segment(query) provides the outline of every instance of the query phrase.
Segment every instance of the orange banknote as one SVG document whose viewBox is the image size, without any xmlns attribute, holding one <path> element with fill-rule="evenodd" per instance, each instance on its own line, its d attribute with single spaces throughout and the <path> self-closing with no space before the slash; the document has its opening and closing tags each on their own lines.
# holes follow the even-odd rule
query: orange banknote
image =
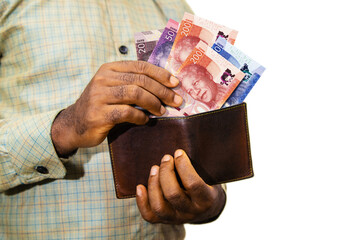
<svg viewBox="0 0 360 240">
<path fill-rule="evenodd" d="M 175 76 L 181 81 L 178 87 L 173 90 L 183 97 L 183 104 L 178 108 L 166 107 L 166 112 L 164 116 L 186 116 L 207 111 L 218 109 L 222 106 L 244 77 L 244 73 L 220 55 L 204 42 L 200 41 L 193 50 L 175 74 Z"/>
<path fill-rule="evenodd" d="M 176 72 L 195 47 L 199 42 L 201 40 L 207 44 L 207 45 L 212 46 L 219 37 L 226 39 L 229 43 L 234 44 L 238 31 L 229 28 L 222 25 L 217 24 L 209 20 L 198 17 L 189 13 L 185 13 L 183 18 L 181 22 L 168 59 L 165 68 L 173 74 Z"/>
</svg>

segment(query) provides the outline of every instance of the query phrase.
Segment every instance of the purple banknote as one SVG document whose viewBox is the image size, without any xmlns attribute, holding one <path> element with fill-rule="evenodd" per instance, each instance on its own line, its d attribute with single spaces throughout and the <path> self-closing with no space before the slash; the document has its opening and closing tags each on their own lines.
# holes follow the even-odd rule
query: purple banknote
<svg viewBox="0 0 360 240">
<path fill-rule="evenodd" d="M 166 64 L 169 55 L 174 42 L 176 36 L 179 23 L 171 19 L 170 19 L 167 24 L 154 49 L 148 60 L 148 62 L 160 67 L 164 68 Z"/>
</svg>

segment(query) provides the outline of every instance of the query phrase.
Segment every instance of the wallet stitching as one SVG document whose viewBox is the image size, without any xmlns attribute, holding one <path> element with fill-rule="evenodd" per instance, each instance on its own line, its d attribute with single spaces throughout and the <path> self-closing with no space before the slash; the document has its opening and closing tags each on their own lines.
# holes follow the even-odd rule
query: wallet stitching
<svg viewBox="0 0 360 240">
<path fill-rule="evenodd" d="M 230 179 L 225 181 L 220 181 L 215 184 L 212 185 L 215 185 L 222 184 L 231 182 L 241 180 L 252 177 L 253 176 L 253 172 L 252 172 L 247 175 L 237 178 Z"/>
<path fill-rule="evenodd" d="M 209 115 L 213 115 L 213 114 L 222 112 L 231 110 L 232 109 L 239 108 L 243 108 L 247 105 L 244 103 L 242 103 L 242 104 L 225 108 L 209 112 L 202 113 L 189 116 L 171 117 L 155 118 L 160 121 L 173 120 L 190 119 L 195 118 L 199 118 L 204 117 Z"/>
</svg>

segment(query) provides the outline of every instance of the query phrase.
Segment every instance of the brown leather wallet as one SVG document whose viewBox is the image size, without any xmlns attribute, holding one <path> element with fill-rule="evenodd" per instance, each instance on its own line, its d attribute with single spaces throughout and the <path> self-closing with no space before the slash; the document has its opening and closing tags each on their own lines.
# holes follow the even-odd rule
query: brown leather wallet
<svg viewBox="0 0 360 240">
<path fill-rule="evenodd" d="M 122 198 L 134 197 L 136 193 L 136 185 L 141 184 L 147 186 L 148 178 L 150 170 L 153 165 L 160 165 L 162 157 L 166 154 L 174 154 L 175 150 L 181 148 L 187 153 L 195 169 L 208 185 L 213 185 L 252 177 L 253 173 L 247 119 L 246 103 L 209 112 L 183 117 L 151 118 L 146 125 L 140 126 L 127 123 L 117 125 L 109 132 L 108 137 L 117 199 Z"/>
</svg>

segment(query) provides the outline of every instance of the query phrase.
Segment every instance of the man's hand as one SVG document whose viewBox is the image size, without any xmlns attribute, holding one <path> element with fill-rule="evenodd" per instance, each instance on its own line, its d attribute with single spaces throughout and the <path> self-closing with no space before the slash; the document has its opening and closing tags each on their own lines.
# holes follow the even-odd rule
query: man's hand
<svg viewBox="0 0 360 240">
<path fill-rule="evenodd" d="M 169 89 L 177 86 L 179 81 L 166 70 L 146 62 L 138 61 L 123 61 L 103 64 L 83 92 L 80 97 L 75 103 L 64 110 L 57 116 L 52 126 L 51 134 L 54 145 L 59 155 L 65 155 L 70 153 L 81 147 L 91 147 L 100 144 L 106 137 L 110 129 L 116 124 L 124 122 L 128 122 L 140 125 L 146 123 L 148 119 L 144 112 L 133 107 L 132 105 L 137 105 L 147 110 L 153 114 L 159 116 L 165 113 L 165 109 L 162 103 L 175 107 L 181 106 L 182 98 L 173 91 Z"/>
<path fill-rule="evenodd" d="M 136 198 L 138 207 L 144 219 L 152 223 L 166 223 L 171 224 L 194 223 L 202 223 L 210 220 L 219 215 L 224 207 L 226 198 L 225 193 L 220 185 L 210 186 L 205 183 L 196 172 L 184 150 L 177 150 L 175 153 L 175 159 L 169 155 L 165 155 L 162 160 L 160 167 L 154 165 L 150 172 L 147 189 L 142 185 L 137 185 L 137 194 Z M 175 173 L 175 167 L 179 175 L 184 188 L 180 186 Z"/>
</svg>

